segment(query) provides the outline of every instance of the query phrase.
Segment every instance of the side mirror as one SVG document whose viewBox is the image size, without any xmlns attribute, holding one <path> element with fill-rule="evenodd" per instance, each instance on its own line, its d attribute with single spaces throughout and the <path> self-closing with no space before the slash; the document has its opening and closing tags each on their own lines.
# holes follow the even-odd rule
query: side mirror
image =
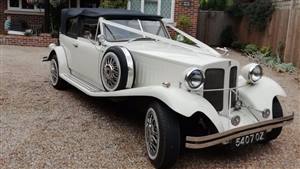
<svg viewBox="0 0 300 169">
<path fill-rule="evenodd" d="M 97 42 L 98 40 L 99 45 L 101 45 L 105 44 L 106 40 L 105 41 L 105 36 L 103 34 L 99 34 L 97 37 Z"/>
</svg>

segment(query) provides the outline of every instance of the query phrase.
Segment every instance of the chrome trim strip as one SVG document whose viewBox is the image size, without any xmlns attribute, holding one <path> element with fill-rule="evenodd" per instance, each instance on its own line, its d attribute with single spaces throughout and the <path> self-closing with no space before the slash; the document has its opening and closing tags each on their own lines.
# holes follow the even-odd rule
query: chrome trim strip
<svg viewBox="0 0 300 169">
<path fill-rule="evenodd" d="M 186 145 L 185 143 L 186 148 L 195 149 L 199 149 L 223 143 L 225 143 L 233 139 L 241 136 L 266 130 L 283 126 L 289 124 L 294 118 L 294 113 L 291 115 L 280 118 L 275 119 L 257 123 L 255 124 L 249 125 L 242 127 L 233 129 L 222 133 L 218 133 L 206 136 L 199 137 L 187 136 L 186 139 Z"/>
<path fill-rule="evenodd" d="M 134 79 L 134 62 L 131 54 L 128 50 L 128 49 L 124 47 L 120 47 L 123 52 L 125 55 L 127 63 L 128 71 L 128 75 L 127 79 L 126 88 L 128 89 L 133 87 Z"/>
</svg>

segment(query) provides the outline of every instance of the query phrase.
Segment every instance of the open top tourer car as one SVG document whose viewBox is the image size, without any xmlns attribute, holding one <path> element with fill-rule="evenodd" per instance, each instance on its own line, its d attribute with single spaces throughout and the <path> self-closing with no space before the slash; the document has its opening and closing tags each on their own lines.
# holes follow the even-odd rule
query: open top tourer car
<svg viewBox="0 0 300 169">
<path fill-rule="evenodd" d="M 283 126 L 292 121 L 294 117 L 293 113 L 284 113 L 278 98 L 287 94 L 273 79 L 263 76 L 263 69 L 259 64 L 251 63 L 241 68 L 238 62 L 224 57 L 229 53 L 225 50 L 218 52 L 184 32 L 171 25 L 165 24 L 160 16 L 147 15 L 140 12 L 118 9 L 84 8 L 62 10 L 61 26 L 58 43 L 48 45 L 52 52 L 42 60 L 50 62 L 50 79 L 53 87 L 60 90 L 65 88 L 70 84 L 90 96 L 108 98 L 138 98 L 143 101 L 146 107 L 145 114 L 145 140 L 147 153 L 150 160 L 156 168 L 164 168 L 172 166 L 183 148 L 198 149 L 218 145 L 228 144 L 238 147 L 253 143 L 268 142 L 277 138 L 280 134 Z M 171 38 L 175 36 L 175 41 Z"/>
</svg>

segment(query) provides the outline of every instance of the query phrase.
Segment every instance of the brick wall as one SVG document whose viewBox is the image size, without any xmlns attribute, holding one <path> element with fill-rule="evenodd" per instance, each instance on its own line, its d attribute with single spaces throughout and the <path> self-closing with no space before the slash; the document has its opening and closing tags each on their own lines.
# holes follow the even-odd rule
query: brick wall
<svg viewBox="0 0 300 169">
<path fill-rule="evenodd" d="M 12 22 L 16 22 L 25 21 L 29 27 L 30 29 L 31 27 L 31 25 L 41 25 L 41 27 L 44 23 L 44 15 L 29 15 L 13 14 L 5 14 L 11 16 L 12 18 Z"/>
<path fill-rule="evenodd" d="M 0 35 L 0 45 L 13 45 L 26 46 L 43 47 L 48 47 L 49 44 L 57 42 L 57 40 L 56 38 L 52 38 L 50 34 L 40 34 L 40 36 L 26 36 L 8 35 Z"/>
<path fill-rule="evenodd" d="M 16 12 L 12 11 L 7 12 L 7 0 L 0 0 L 0 34 L 3 34 L 4 32 L 4 23 L 8 14 L 10 16 L 12 17 L 12 21 L 13 23 L 16 22 L 25 21 L 29 27 L 29 28 L 33 28 L 30 26 L 35 25 L 41 25 L 43 28 L 44 22 L 44 15 L 43 13 L 35 12 L 23 12 L 19 13 L 17 10 Z"/>
<path fill-rule="evenodd" d="M 178 19 L 180 15 L 184 15 L 188 16 L 191 20 L 192 24 L 192 26 L 186 30 L 185 31 L 191 35 L 195 37 L 196 37 L 197 31 L 198 12 L 199 8 L 199 0 L 175 0 L 175 18 L 174 16 L 175 22 L 178 22 Z M 186 5 L 188 6 L 185 6 Z"/>
</svg>

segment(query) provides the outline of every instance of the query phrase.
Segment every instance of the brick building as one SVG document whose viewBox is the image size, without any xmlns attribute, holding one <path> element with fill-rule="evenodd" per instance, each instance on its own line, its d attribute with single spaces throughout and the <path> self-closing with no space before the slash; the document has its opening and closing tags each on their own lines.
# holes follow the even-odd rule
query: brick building
<svg viewBox="0 0 300 169">
<path fill-rule="evenodd" d="M 148 14 L 155 14 L 163 16 L 165 21 L 167 22 L 176 24 L 178 20 L 179 16 L 183 15 L 188 17 L 191 21 L 191 27 L 187 29 L 188 33 L 194 36 L 196 35 L 199 3 L 199 0 L 128 0 L 128 9 L 134 10 L 138 10 Z M 30 28 L 38 28 L 42 29 L 44 27 L 45 17 L 44 18 L 45 13 L 43 7 L 44 6 L 40 6 L 32 5 L 27 3 L 28 0 L 0 0 L 0 34 L 4 34 L 4 22 L 9 14 L 12 18 L 12 22 L 19 23 L 23 23 Z M 65 7 L 95 7 L 99 6 L 100 0 L 67 0 Z"/>
<path fill-rule="evenodd" d="M 199 0 L 128 0 L 128 9 L 134 10 L 138 10 L 148 14 L 154 14 L 163 16 L 165 21 L 169 23 L 174 23 L 175 25 L 181 15 L 183 16 L 187 16 L 191 21 L 191 27 L 186 30 L 190 35 L 195 36 L 196 36 L 197 30 L 198 13 L 199 7 Z"/>
<path fill-rule="evenodd" d="M 12 17 L 12 23 L 19 26 L 27 27 L 33 29 L 38 29 L 43 30 L 45 22 L 45 11 L 43 5 L 33 5 L 29 3 L 28 4 L 29 0 L 0 0 L 0 34 L 4 34 L 4 22 L 6 19 L 8 15 Z M 66 8 L 91 7 L 98 7 L 99 5 L 100 0 L 65 0 L 65 4 L 63 6 Z"/>
</svg>

